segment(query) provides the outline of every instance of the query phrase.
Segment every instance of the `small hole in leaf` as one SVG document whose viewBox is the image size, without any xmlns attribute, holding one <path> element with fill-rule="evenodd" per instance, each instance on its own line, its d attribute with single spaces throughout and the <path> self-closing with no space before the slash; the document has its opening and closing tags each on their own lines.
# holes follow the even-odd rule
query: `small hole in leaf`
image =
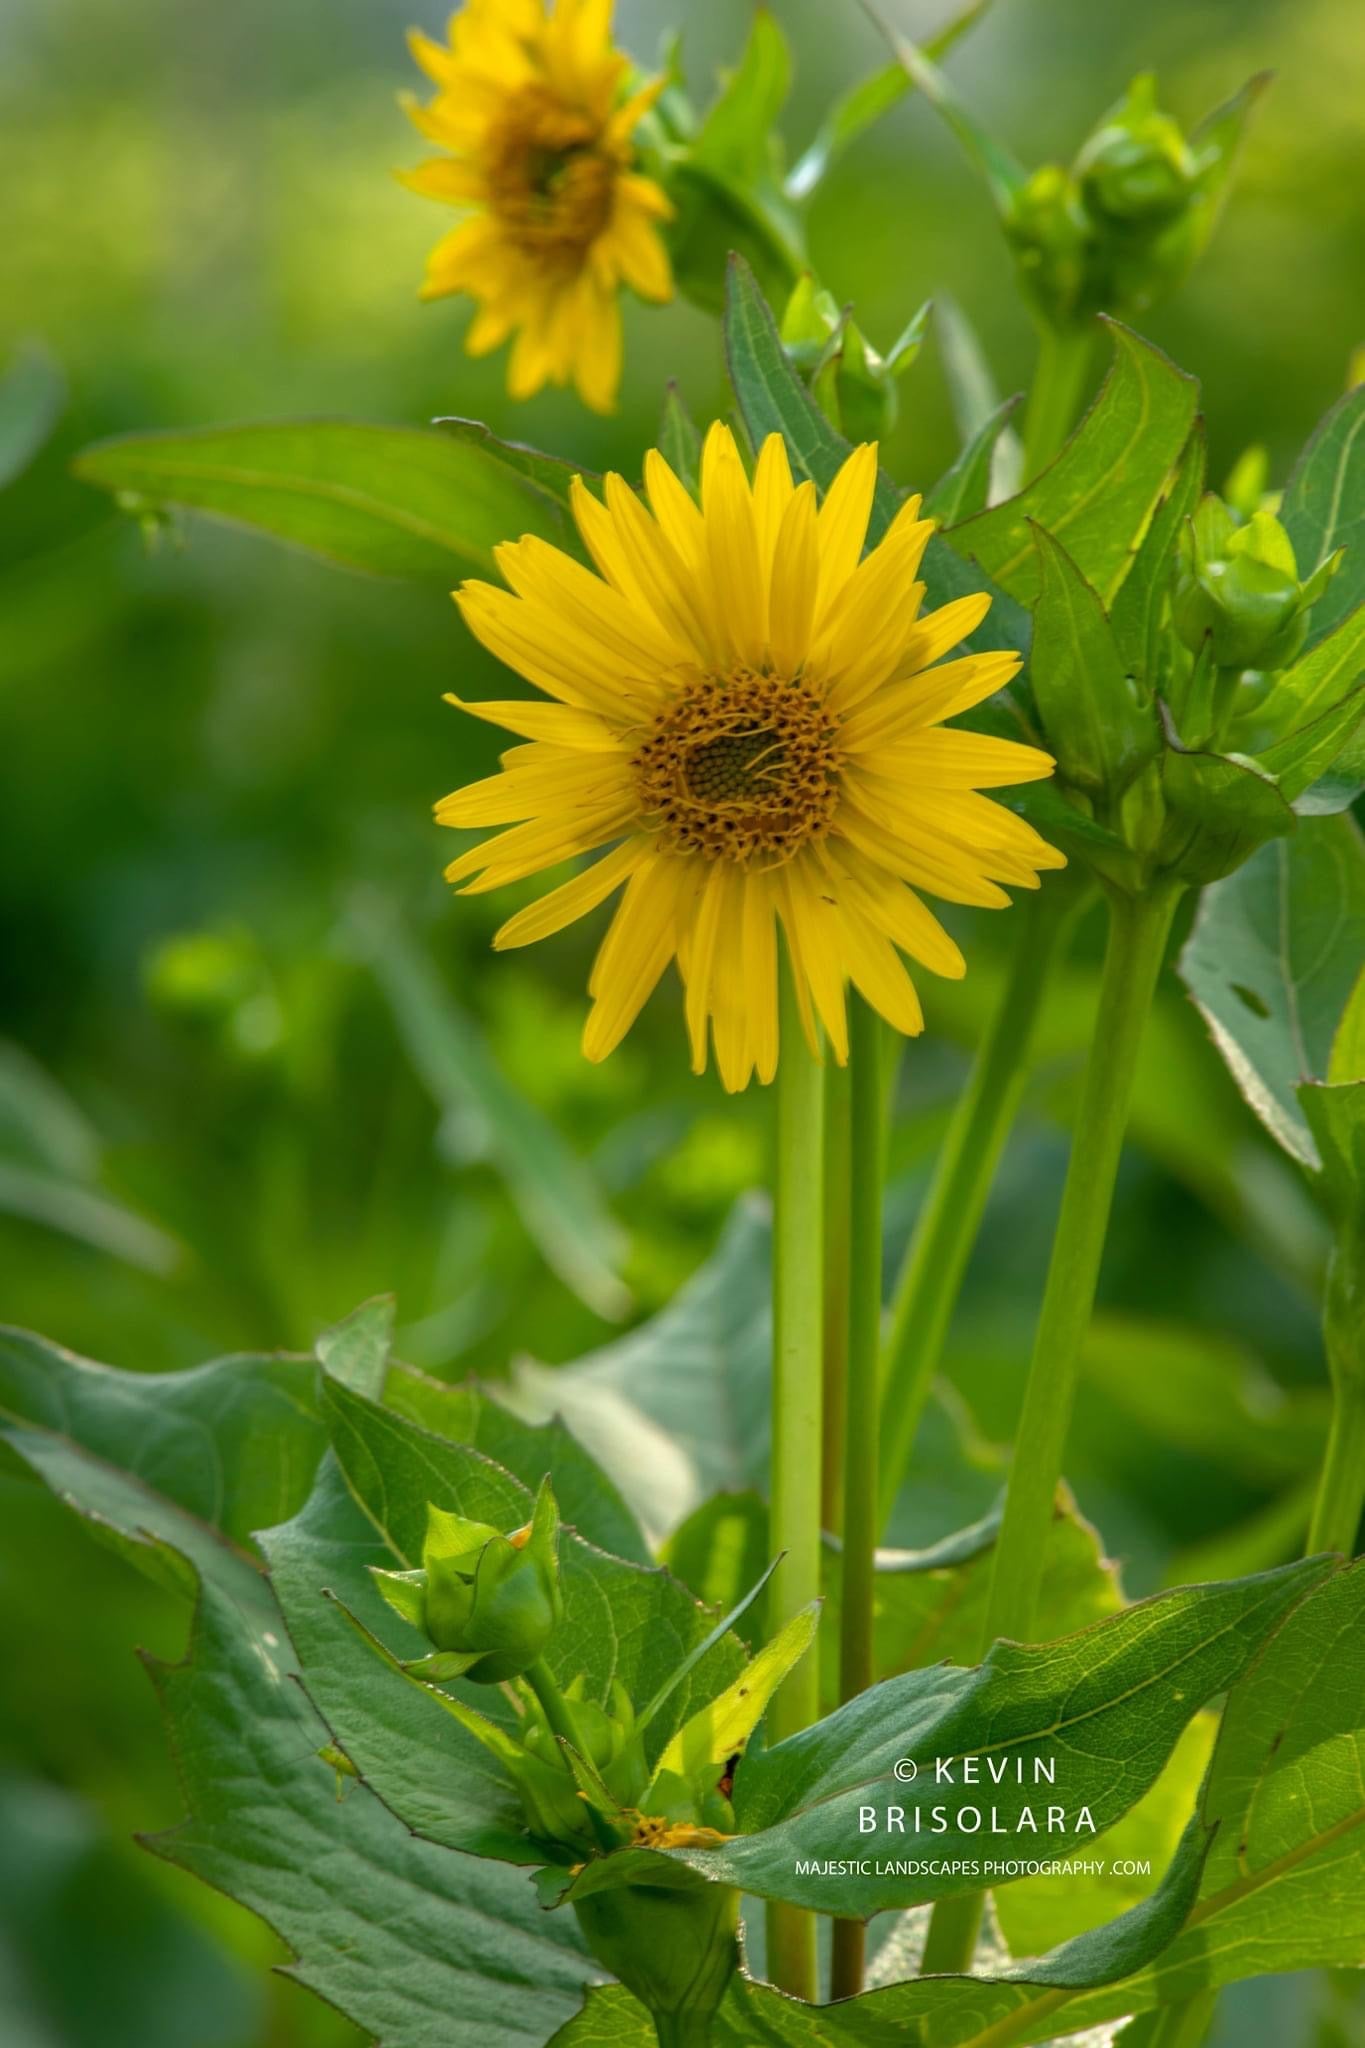
<svg viewBox="0 0 1365 2048">
<path fill-rule="evenodd" d="M 1248 1010 L 1258 1018 L 1267 1019 L 1270 1015 L 1270 1010 L 1264 999 L 1253 990 L 1243 985 L 1233 983 L 1232 988 L 1233 992 Z"/>
</svg>

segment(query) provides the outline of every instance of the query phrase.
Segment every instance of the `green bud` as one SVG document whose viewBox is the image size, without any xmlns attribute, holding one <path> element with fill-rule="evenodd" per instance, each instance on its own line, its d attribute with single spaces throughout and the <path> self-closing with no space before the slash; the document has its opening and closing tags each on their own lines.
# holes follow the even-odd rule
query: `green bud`
<svg viewBox="0 0 1365 2048">
<path fill-rule="evenodd" d="M 510 1535 L 429 1504 L 421 1570 L 403 1573 L 373 1570 L 375 1581 L 393 1609 L 425 1632 L 438 1655 L 421 1660 L 421 1675 L 436 1681 L 463 1676 L 476 1683 L 497 1684 L 518 1676 L 541 1656 L 563 1614 L 558 1567 L 558 1509 L 547 1478 L 541 1485 L 531 1522 Z"/>
<path fill-rule="evenodd" d="M 848 313 L 806 273 L 792 290 L 781 321 L 782 342 L 827 416 L 846 437 L 856 442 L 882 439 L 895 427 L 899 408 L 897 384 L 916 359 L 928 325 L 929 305 L 922 306 L 884 357 L 871 345 Z"/>
<path fill-rule="evenodd" d="M 1078 152 L 1073 171 L 1086 211 L 1096 218 L 1124 228 L 1151 227 L 1168 221 L 1188 206 L 1199 166 L 1178 125 L 1155 106 L 1155 77 L 1146 73 L 1133 81 L 1126 99 L 1107 114 Z"/>
<path fill-rule="evenodd" d="M 1307 633 L 1309 609 L 1327 581 L 1321 573 L 1301 584 L 1291 542 L 1281 523 L 1268 510 L 1257 510 L 1240 526 L 1220 500 L 1211 496 L 1204 500 L 1182 537 L 1174 586 L 1172 615 L 1179 638 L 1195 655 L 1206 649 L 1216 669 L 1273 671 L 1287 666 L 1300 651 Z"/>
<path fill-rule="evenodd" d="M 660 2048 L 704 2048 L 711 2038 L 711 2023 L 738 1964 L 739 1893 L 730 1886 L 712 1883 L 679 1867 L 678 1882 L 668 1885 L 623 1885 L 591 1892 L 573 1904 L 588 1949 L 645 2005 L 654 2021 Z"/>
</svg>

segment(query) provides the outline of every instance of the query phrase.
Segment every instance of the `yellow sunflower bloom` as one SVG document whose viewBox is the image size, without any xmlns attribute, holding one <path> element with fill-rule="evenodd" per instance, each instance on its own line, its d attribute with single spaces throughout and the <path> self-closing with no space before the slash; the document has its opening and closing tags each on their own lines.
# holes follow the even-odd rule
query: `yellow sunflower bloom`
<svg viewBox="0 0 1365 2048">
<path fill-rule="evenodd" d="M 514 335 L 507 380 L 513 397 L 528 397 L 547 383 L 574 384 L 589 407 L 610 410 L 621 378 L 620 288 L 624 283 L 649 300 L 667 301 L 673 290 L 669 261 L 657 228 L 673 211 L 660 186 L 633 168 L 632 133 L 662 88 L 661 79 L 623 98 L 629 63 L 610 40 L 610 0 L 517 0 L 472 0 L 450 20 L 446 47 L 414 31 L 410 48 L 438 89 L 429 104 L 407 103 L 420 133 L 446 151 L 403 176 L 413 190 L 460 207 L 466 217 L 432 250 L 422 297 L 468 293 L 481 303 L 465 342 L 470 354 L 483 355 Z"/>
<path fill-rule="evenodd" d="M 534 536 L 495 551 L 510 590 L 469 582 L 455 595 L 480 642 L 554 701 L 468 703 L 460 707 L 523 736 L 496 775 L 443 799 L 435 815 L 451 827 L 510 826 L 453 861 L 447 879 L 488 891 L 603 847 L 601 858 L 505 923 L 494 944 L 512 948 L 553 933 L 625 889 L 592 971 L 584 1053 L 599 1061 L 619 1043 L 672 959 L 679 963 L 695 1071 L 705 1068 L 709 1034 L 726 1088 L 773 1079 L 778 1057 L 778 930 L 784 935 L 807 1040 L 818 1055 L 821 1027 L 838 1061 L 847 1059 L 845 991 L 850 982 L 902 1033 L 918 1033 L 923 1013 L 901 953 L 941 976 L 961 976 L 963 956 L 921 896 L 986 907 L 1008 904 L 1001 882 L 1028 887 L 1065 860 L 1023 820 L 978 792 L 1049 775 L 1055 763 L 1037 748 L 943 725 L 999 689 L 1020 666 L 1014 653 L 947 656 L 983 619 L 989 597 L 963 597 L 921 618 L 918 565 L 932 526 L 908 500 L 879 545 L 862 555 L 876 477 L 875 445 L 852 452 L 820 504 L 810 481 L 794 486 L 781 436 L 765 441 L 751 485 L 729 429 L 715 424 L 704 445 L 699 506 L 657 451 L 646 456 L 647 507 L 618 475 L 606 477 L 604 504 L 576 480 L 572 502 L 597 573 Z"/>
</svg>

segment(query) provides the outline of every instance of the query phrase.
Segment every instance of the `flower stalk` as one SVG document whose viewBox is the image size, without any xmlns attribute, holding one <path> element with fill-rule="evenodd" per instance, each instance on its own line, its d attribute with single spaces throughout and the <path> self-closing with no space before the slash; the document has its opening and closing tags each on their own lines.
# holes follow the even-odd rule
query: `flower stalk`
<svg viewBox="0 0 1365 2048">
<path fill-rule="evenodd" d="M 1341 1221 L 1329 1269 L 1324 1317 L 1324 1335 L 1333 1395 L 1332 1418 L 1308 1539 L 1308 1555 L 1333 1549 L 1349 1559 L 1355 1554 L 1365 1500 L 1365 1291 L 1365 1214 L 1353 1204 Z"/>
<path fill-rule="evenodd" d="M 1016 910 L 1016 940 L 1003 991 L 942 1144 L 897 1283 L 882 1367 L 882 1422 L 878 1485 L 883 1528 L 905 1474 L 998 1162 L 1015 1117 L 1027 1073 L 1029 1050 L 1048 975 L 1070 923 L 1072 906 L 1059 888 L 1051 887 L 1030 898 Z"/>
<path fill-rule="evenodd" d="M 1051 1524 L 1084 1343 L 1089 1328 L 1142 1038 L 1181 887 L 1166 879 L 1136 897 L 1111 893 L 1109 933 L 1093 1040 L 1011 1465 L 986 1614 L 984 1645 L 1003 1635 L 1030 1641 L 1035 1628 Z"/>
<path fill-rule="evenodd" d="M 780 1052 L 776 1082 L 776 1155 L 774 1184 L 771 1547 L 782 1558 L 771 1583 L 770 1634 L 820 1595 L 824 1181 L 824 1075 L 805 1043 L 790 964 L 784 960 L 780 974 Z M 813 2002 L 818 1993 L 815 1919 L 808 1913 L 777 1902 L 767 1906 L 768 1974 L 780 1988 Z M 809 1658 L 800 1663 L 776 1692 L 769 1714 L 769 1741 L 774 1744 L 812 1724 L 819 1717 L 818 1666 Z"/>
<path fill-rule="evenodd" d="M 882 1305 L 882 1210 L 884 1167 L 883 1031 L 879 1017 L 860 997 L 854 997 L 850 1021 L 849 1172 L 849 1267 L 839 1671 L 841 1702 L 854 1699 L 875 1683 L 874 1632 L 875 1556 L 879 1527 L 877 1496 L 879 1449 L 878 1362 Z M 863 1985 L 866 1927 L 862 1920 L 835 1920 L 831 1991 L 834 1998 L 856 1995 Z"/>
<path fill-rule="evenodd" d="M 1029 482 L 1053 460 L 1067 438 L 1080 406 L 1093 353 L 1094 335 L 1093 322 L 1080 325 L 1041 325 L 1038 363 L 1024 419 L 1023 480 Z"/>
</svg>

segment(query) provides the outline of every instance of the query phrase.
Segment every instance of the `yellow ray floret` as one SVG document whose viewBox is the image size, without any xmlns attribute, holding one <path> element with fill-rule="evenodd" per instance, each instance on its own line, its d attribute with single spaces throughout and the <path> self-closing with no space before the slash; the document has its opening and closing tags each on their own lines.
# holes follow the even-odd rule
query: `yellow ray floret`
<svg viewBox="0 0 1365 2048">
<path fill-rule="evenodd" d="M 1012 652 L 956 653 L 988 609 L 987 597 L 967 596 L 921 617 L 920 560 L 933 525 L 907 500 L 878 545 L 863 553 L 877 475 L 875 447 L 854 450 L 819 503 L 811 482 L 794 483 L 781 437 L 766 440 L 750 481 L 728 428 L 715 424 L 704 443 L 698 504 L 657 453 L 646 460 L 647 506 L 618 476 L 607 477 L 602 499 L 576 483 L 573 509 L 595 571 L 532 536 L 496 551 L 509 590 L 468 582 L 456 597 L 474 635 L 549 700 L 460 706 L 522 735 L 495 775 L 444 798 L 436 817 L 452 827 L 501 827 L 449 865 L 447 878 L 477 892 L 527 877 L 589 852 L 600 857 L 504 924 L 494 943 L 514 947 L 552 934 L 623 891 L 592 971 L 584 1051 L 597 1061 L 618 1045 L 671 961 L 679 967 L 695 1071 L 702 1071 L 711 1045 L 727 1089 L 773 1078 L 778 1056 L 778 939 L 786 946 L 809 1044 L 847 1057 L 846 993 L 850 983 L 900 1031 L 918 1033 L 923 1017 L 905 958 L 941 976 L 961 976 L 963 955 L 922 898 L 989 906 L 1009 903 L 1002 884 L 1028 888 L 1064 858 L 1014 813 L 979 792 L 1050 775 L 1052 757 L 1031 746 L 943 724 L 1002 688 L 1020 665 Z"/>
<path fill-rule="evenodd" d="M 674 286 L 659 226 L 673 211 L 661 187 L 634 168 L 633 132 L 662 88 L 662 79 L 631 93 L 628 61 L 611 43 L 608 0 L 475 0 L 450 19 L 447 45 L 414 32 L 412 53 L 437 89 L 429 103 L 406 102 L 418 131 L 443 151 L 402 176 L 414 190 L 459 208 L 463 217 L 430 255 L 422 296 L 468 293 L 480 303 L 466 340 L 470 354 L 483 354 L 512 338 L 507 382 L 514 397 L 528 397 L 546 383 L 574 383 L 586 404 L 608 411 L 619 386 L 621 358 L 620 290 L 625 285 L 651 301 L 670 299 Z"/>
</svg>

